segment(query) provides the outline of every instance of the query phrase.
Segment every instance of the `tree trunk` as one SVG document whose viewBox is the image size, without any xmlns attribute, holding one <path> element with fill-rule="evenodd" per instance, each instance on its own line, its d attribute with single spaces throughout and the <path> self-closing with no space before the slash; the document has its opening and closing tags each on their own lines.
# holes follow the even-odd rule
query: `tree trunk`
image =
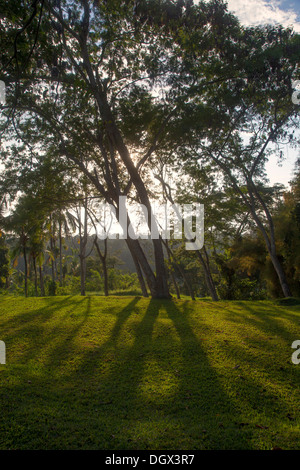
<svg viewBox="0 0 300 470">
<path fill-rule="evenodd" d="M 105 296 L 109 296 L 108 283 L 108 273 L 107 269 L 106 260 L 104 260 L 103 265 L 104 282 L 104 294 Z"/>
<path fill-rule="evenodd" d="M 210 268 L 205 261 L 202 255 L 198 249 L 196 252 L 204 271 L 205 278 L 207 287 L 211 296 L 213 301 L 217 301 L 219 300 L 213 280 L 210 272 Z"/>
<path fill-rule="evenodd" d="M 44 282 L 43 275 L 43 271 L 41 266 L 39 266 L 39 271 L 40 285 L 41 295 L 42 297 L 45 296 Z"/>
<path fill-rule="evenodd" d="M 273 265 L 278 277 L 282 290 L 284 297 L 291 297 L 292 295 L 286 277 L 285 273 L 281 264 L 277 256 L 277 254 L 270 253 L 270 257 Z"/>
<path fill-rule="evenodd" d="M 278 277 L 284 297 L 290 297 L 291 293 L 286 277 L 284 270 L 278 258 L 277 254 L 275 238 L 275 230 L 274 226 L 273 219 L 269 210 L 262 198 L 259 192 L 251 180 L 248 184 L 248 188 L 252 203 L 253 201 L 253 192 L 260 203 L 266 215 L 268 223 L 269 229 L 269 236 L 267 233 L 263 225 L 260 221 L 257 224 L 262 233 L 265 240 L 268 251 L 273 265 Z M 255 211 L 253 202 L 251 206 L 251 211 L 255 221 L 259 219 Z"/>
<path fill-rule="evenodd" d="M 88 234 L 88 213 L 87 209 L 88 201 L 87 196 L 85 196 L 84 207 L 83 233 L 82 230 L 81 217 L 80 208 L 78 213 L 79 227 L 80 250 L 80 268 L 81 290 L 81 295 L 84 296 L 86 295 L 85 287 L 86 279 L 86 250 Z"/>
<path fill-rule="evenodd" d="M 97 238 L 94 239 L 94 244 L 97 250 L 97 252 L 101 261 L 102 265 L 104 280 L 104 294 L 105 296 L 109 296 L 108 282 L 108 273 L 106 260 L 107 256 L 107 237 L 104 241 L 105 248 L 104 249 L 104 253 L 102 254 L 98 243 L 97 240 Z"/>
<path fill-rule="evenodd" d="M 38 295 L 37 282 L 38 284 L 37 277 L 37 271 L 36 262 L 36 258 L 37 257 L 33 256 L 33 260 L 34 274 L 34 278 L 35 294 L 36 298 Z"/>
<path fill-rule="evenodd" d="M 63 284 L 62 261 L 62 228 L 61 219 L 59 222 L 59 284 L 61 288 Z"/>
<path fill-rule="evenodd" d="M 179 288 L 177 283 L 173 272 L 171 268 L 170 270 L 169 270 L 173 285 L 174 285 L 175 290 L 177 298 L 178 299 L 180 299 L 180 293 Z"/>
<path fill-rule="evenodd" d="M 168 244 L 166 239 L 165 244 L 167 251 L 168 259 L 171 266 L 170 265 L 169 271 L 171 278 L 172 282 L 174 286 L 177 298 L 178 299 L 180 299 L 180 293 L 178 285 L 176 281 L 174 273 L 172 269 L 172 265 L 173 265 L 171 254 L 169 249 L 168 248 Z"/>
<path fill-rule="evenodd" d="M 192 300 L 195 300 L 194 292 L 190 282 L 189 281 L 184 270 L 181 266 L 180 263 L 177 263 L 176 258 L 167 241 L 168 240 L 164 240 L 164 244 L 167 250 L 168 255 L 172 258 L 172 262 L 174 266 L 178 269 L 183 280 L 187 290 Z"/>
<path fill-rule="evenodd" d="M 86 261 L 84 257 L 85 256 L 80 256 L 80 272 L 81 290 L 81 295 L 84 296 L 85 296 L 86 292 L 85 291 L 85 286 L 86 268 Z"/>
<path fill-rule="evenodd" d="M 155 276 L 143 250 L 142 249 L 138 240 L 132 239 L 129 237 L 127 237 L 126 242 L 128 247 L 130 251 L 137 260 L 145 276 L 147 284 L 149 288 L 150 292 L 152 298 L 170 298 L 168 287 L 166 292 L 165 283 L 168 280 L 162 281 L 163 272 L 156 273 L 156 276 Z"/>
<path fill-rule="evenodd" d="M 137 274 L 142 292 L 142 294 L 144 297 L 148 297 L 149 296 L 141 268 L 138 260 L 134 252 L 131 252 L 132 257 L 134 262 Z"/>
<path fill-rule="evenodd" d="M 274 225 L 272 216 L 267 206 L 254 183 L 252 179 L 252 175 L 248 174 L 247 181 L 247 186 L 249 197 L 244 194 L 238 184 L 235 178 L 231 173 L 230 168 L 216 159 L 214 160 L 225 172 L 229 177 L 237 194 L 238 194 L 249 209 L 252 216 L 265 241 L 268 252 L 280 283 L 283 294 L 286 297 L 291 297 L 291 292 L 283 268 L 278 258 L 276 250 Z M 263 223 L 260 219 L 255 207 L 255 200 L 258 201 L 266 216 L 269 228 L 269 233 L 267 233 Z M 262 151 L 259 155 L 263 155 Z"/>
<path fill-rule="evenodd" d="M 80 252 L 79 256 L 80 262 L 80 275 L 81 295 L 84 296 L 85 296 L 85 290 L 86 270 L 86 266 L 85 251 L 85 247 L 81 236 L 80 239 Z"/>
<path fill-rule="evenodd" d="M 265 205 L 264 209 L 267 216 L 269 227 L 269 235 L 266 230 L 255 211 L 253 205 L 250 207 L 253 218 L 265 241 L 268 252 L 272 263 L 279 280 L 284 297 L 289 297 L 292 295 L 288 284 L 284 270 L 278 258 L 277 252 L 276 250 L 275 235 L 272 217 Z"/>
<path fill-rule="evenodd" d="M 207 271 L 209 278 L 209 282 L 211 287 L 211 291 L 213 294 L 212 298 L 213 298 L 214 301 L 218 301 L 219 299 L 215 285 L 215 284 L 212 277 L 210 266 L 209 257 L 206 249 L 204 245 L 203 248 L 203 250 L 205 255 L 206 261 L 206 265 Z"/>
<path fill-rule="evenodd" d="M 52 255 L 51 262 L 51 272 L 53 285 L 55 283 L 56 277 L 55 272 L 54 255 L 55 257 L 54 250 L 54 244 L 52 235 L 52 231 L 50 237 L 50 250 Z"/>
<path fill-rule="evenodd" d="M 26 246 L 24 243 L 23 248 L 24 266 L 24 273 L 25 279 L 24 277 L 25 285 L 24 283 L 25 291 L 25 297 L 29 296 L 28 295 L 28 268 L 27 261 L 26 250 Z"/>
<path fill-rule="evenodd" d="M 147 189 L 134 163 L 124 142 L 120 132 L 116 124 L 114 116 L 108 103 L 105 91 L 94 90 L 95 96 L 99 106 L 99 110 L 106 124 L 107 133 L 114 147 L 118 152 L 127 170 L 132 182 L 135 187 L 141 203 L 147 208 L 148 214 L 148 227 L 151 228 L 151 220 L 153 216 Z M 144 256 L 141 257 L 141 246 L 136 252 L 137 257 L 146 277 L 151 294 L 153 298 L 170 298 L 167 280 L 167 275 L 165 266 L 162 242 L 161 238 L 152 239 L 154 252 L 155 268 L 156 272 L 148 278 L 148 274 L 145 272 L 144 268 L 148 269 L 144 261 Z M 94 81 L 93 73 L 88 62 L 88 58 L 86 55 L 84 58 L 89 70 L 91 81 Z"/>
</svg>

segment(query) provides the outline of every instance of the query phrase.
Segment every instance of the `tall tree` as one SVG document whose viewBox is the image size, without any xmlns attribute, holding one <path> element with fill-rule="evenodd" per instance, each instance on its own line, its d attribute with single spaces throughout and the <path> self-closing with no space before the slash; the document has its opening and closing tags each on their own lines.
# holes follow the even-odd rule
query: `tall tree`
<svg viewBox="0 0 300 470">
<path fill-rule="evenodd" d="M 184 123 L 189 127 L 189 139 L 183 140 L 175 150 L 179 160 L 183 157 L 193 163 L 196 170 L 207 161 L 220 172 L 220 183 L 233 188 L 237 198 L 243 203 L 263 236 L 267 249 L 280 283 L 284 297 L 291 294 L 284 270 L 277 253 L 274 224 L 267 198 L 269 191 L 265 189 L 265 164 L 271 152 L 281 155 L 283 143 L 297 144 L 298 138 L 296 131 L 299 125 L 299 115 L 297 107 L 292 101 L 292 84 L 298 72 L 300 36 L 280 27 L 265 27 L 245 30 L 238 36 L 236 43 L 225 38 L 224 46 L 219 52 L 224 61 L 222 82 L 214 75 L 209 86 L 211 90 L 206 95 L 206 101 L 203 103 L 202 82 L 197 74 L 201 64 L 197 57 L 192 63 L 193 68 L 188 65 L 188 73 L 194 77 L 194 88 L 199 92 L 191 97 L 188 107 L 190 111 Z M 209 122 L 209 129 L 202 124 L 205 120 Z M 231 63 L 227 59 L 231 54 Z"/>
<path fill-rule="evenodd" d="M 214 0 L 208 4 L 202 3 L 193 7 L 192 2 L 144 1 L 139 2 L 115 0 L 110 2 L 66 1 L 45 1 L 41 4 L 35 1 L 35 15 L 29 17 L 19 32 L 20 12 L 14 5 L 11 12 L 6 10 L 8 35 L 13 44 L 4 57 L 6 79 L 9 84 L 7 122 L 35 151 L 39 141 L 58 158 L 72 162 L 92 183 L 101 196 L 115 206 L 117 215 L 120 219 L 119 196 L 133 194 L 148 210 L 148 223 L 150 228 L 152 211 L 148 188 L 148 163 L 160 146 L 165 146 L 171 139 L 170 129 L 177 123 L 177 129 L 186 113 L 189 97 L 201 92 L 204 101 L 208 91 L 206 82 L 222 80 L 224 58 L 219 55 L 223 38 L 235 38 L 239 31 L 237 19 L 227 13 L 223 2 Z M 162 241 L 159 237 L 152 239 L 155 265 L 153 270 L 138 240 L 133 240 L 125 233 L 128 246 L 137 265 L 142 271 L 153 297 L 169 297 Z M 202 67 L 196 69 L 201 86 L 194 89 L 194 76 L 186 71 L 192 68 L 195 57 Z M 23 37 L 35 30 L 35 41 L 27 45 Z M 30 155 L 22 154 L 28 165 Z M 178 46 L 184 46 L 184 56 Z M 209 125 L 202 119 L 205 129 Z"/>
</svg>

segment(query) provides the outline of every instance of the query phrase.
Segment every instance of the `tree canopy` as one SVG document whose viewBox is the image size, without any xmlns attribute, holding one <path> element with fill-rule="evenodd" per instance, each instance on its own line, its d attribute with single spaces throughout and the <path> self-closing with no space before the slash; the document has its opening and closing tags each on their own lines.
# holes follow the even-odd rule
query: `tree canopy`
<svg viewBox="0 0 300 470">
<path fill-rule="evenodd" d="M 233 190 L 236 206 L 244 205 L 262 235 L 285 297 L 291 294 L 283 267 L 277 252 L 274 223 L 264 179 L 264 170 L 269 151 L 280 153 L 283 143 L 298 144 L 299 115 L 297 106 L 292 102 L 293 82 L 297 77 L 300 39 L 292 30 L 269 26 L 253 28 L 243 28 L 221 0 L 195 3 L 189 0 L 94 1 L 42 0 L 5 3 L 1 0 L 1 41 L 1 75 L 7 87 L 7 102 L 2 108 L 1 126 L 2 142 L 2 160 L 5 167 L 1 193 L 14 199 L 20 190 L 27 194 L 35 193 L 35 200 L 49 201 L 48 211 L 78 197 L 76 188 L 82 178 L 89 182 L 89 196 L 99 198 L 114 206 L 119 219 L 120 215 L 119 196 L 126 196 L 143 204 L 148 210 L 148 225 L 151 226 L 153 186 L 153 174 L 161 163 L 171 169 L 174 180 L 180 174 L 179 169 L 183 167 L 186 177 L 201 181 L 199 171 L 205 173 L 208 179 L 219 175 L 219 195 L 226 197 Z M 153 297 L 168 298 L 170 294 L 162 238 L 152 239 L 154 266 L 139 240 L 128 237 L 126 242 L 134 261 L 141 283 L 144 279 Z"/>
</svg>

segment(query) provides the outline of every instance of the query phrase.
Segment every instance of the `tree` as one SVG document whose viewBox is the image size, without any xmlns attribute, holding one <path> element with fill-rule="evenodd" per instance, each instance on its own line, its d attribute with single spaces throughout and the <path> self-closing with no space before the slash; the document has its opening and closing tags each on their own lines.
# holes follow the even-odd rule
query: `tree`
<svg viewBox="0 0 300 470">
<path fill-rule="evenodd" d="M 5 243 L 4 237 L 4 233 L 0 231 L 0 289 L 4 287 L 7 287 L 9 272 L 9 262 L 8 249 Z"/>
<path fill-rule="evenodd" d="M 38 204 L 29 196 L 21 196 L 12 214 L 4 218 L 3 224 L 8 233 L 14 233 L 17 237 L 17 241 L 13 251 L 14 258 L 15 257 L 23 256 L 24 264 L 24 291 L 26 298 L 28 295 L 28 283 L 29 253 L 33 254 L 34 263 L 39 253 L 37 247 L 36 238 L 40 238 L 45 222 L 45 215 Z M 34 264 L 35 269 L 35 281 L 36 293 L 37 289 L 36 264 Z M 32 244 L 30 249 L 30 240 Z"/>
<path fill-rule="evenodd" d="M 20 152 L 17 144 L 10 145 L 8 162 L 15 164 L 13 157 L 20 153 L 23 165 L 30 166 L 33 159 L 40 163 L 48 152 L 55 159 L 80 171 L 92 184 L 96 193 L 116 208 L 117 218 L 121 218 L 119 196 L 131 196 L 148 209 L 148 225 L 151 226 L 152 212 L 149 188 L 151 161 L 156 159 L 159 152 L 165 153 L 174 148 L 177 156 L 195 151 L 199 158 L 211 158 L 220 167 L 219 156 L 221 149 L 234 179 L 241 153 L 249 159 L 255 153 L 255 165 L 247 176 L 248 203 L 251 214 L 263 228 L 252 199 L 258 200 L 255 177 L 264 160 L 266 143 L 278 137 L 295 113 L 290 111 L 287 99 L 295 72 L 299 39 L 281 28 L 252 29 L 241 28 L 236 18 L 227 12 L 224 2 L 217 0 L 196 5 L 189 1 L 152 0 L 99 2 L 59 0 L 32 3 L 33 9 L 23 23 L 17 5 L 13 4 L 10 11 L 5 7 L 7 34 L 2 47 L 5 78 L 8 84 L 8 100 L 4 125 L 8 141 L 17 137 L 27 147 Z M 162 239 L 158 237 L 152 240 L 155 266 L 153 270 L 140 243 L 125 233 L 126 242 L 136 264 L 138 273 L 142 272 L 153 297 L 169 297 Z M 255 144 L 253 139 L 247 148 L 242 147 L 238 136 L 246 129 L 252 129 L 254 136 L 260 138 Z M 270 225 L 266 238 L 274 264 L 280 276 Z M 254 127 L 253 123 L 271 125 L 266 141 Z M 27 43 L 25 39 L 31 33 L 35 39 Z M 208 283 L 213 286 L 207 270 Z M 202 257 L 204 270 L 207 259 Z M 269 214 L 265 211 L 266 219 L 270 222 Z M 235 189 L 242 184 L 238 179 Z M 226 177 L 233 183 L 227 172 Z"/>
<path fill-rule="evenodd" d="M 274 216 L 274 222 L 278 251 L 281 256 L 282 257 L 291 291 L 294 296 L 300 296 L 300 182 L 299 159 L 295 168 L 295 173 L 290 183 L 290 190 L 284 191 L 282 199 L 275 207 Z M 277 288 L 274 285 L 274 290 Z"/>
<path fill-rule="evenodd" d="M 269 255 L 279 280 L 284 297 L 291 296 L 290 290 L 284 270 L 277 253 L 274 224 L 268 201 L 271 191 L 265 188 L 264 165 L 271 152 L 282 153 L 281 148 L 284 143 L 297 144 L 297 136 L 295 132 L 299 123 L 298 110 L 291 100 L 293 79 L 297 76 L 298 51 L 300 40 L 300 36 L 280 27 L 266 27 L 246 30 L 239 38 L 236 44 L 226 41 L 227 45 L 220 53 L 225 58 L 230 52 L 232 56 L 231 70 L 226 70 L 229 64 L 225 60 L 224 73 L 228 77 L 220 84 L 213 80 L 211 86 L 215 92 L 208 94 L 206 103 L 195 96 L 189 102 L 190 112 L 186 122 L 190 124 L 190 134 L 188 146 L 185 140 L 176 150 L 178 156 L 184 154 L 186 159 L 194 163 L 195 170 L 204 162 L 208 162 L 223 174 L 223 184 L 233 189 L 239 201 L 243 203 L 263 236 Z M 202 124 L 206 110 L 206 117 L 210 122 L 210 130 L 203 132 Z M 196 86 L 200 88 L 203 84 L 191 68 L 188 73 L 193 74 Z M 198 71 L 196 62 L 193 69 Z"/>
<path fill-rule="evenodd" d="M 210 79 L 212 68 L 218 79 L 217 66 L 224 62 L 224 57 L 211 64 L 211 56 L 221 48 L 215 32 L 226 38 L 238 32 L 238 23 L 226 10 L 222 2 L 213 1 L 207 5 L 192 6 L 191 2 L 139 2 L 115 0 L 111 2 L 44 1 L 42 10 L 36 2 L 37 14 L 30 27 L 36 31 L 36 41 L 27 47 L 22 36 L 19 41 L 15 18 L 20 18 L 20 11 L 7 12 L 8 37 L 18 39 L 14 41 L 15 46 L 22 45 L 22 54 L 16 46 L 13 56 L 6 64 L 7 80 L 10 84 L 11 108 L 14 117 L 11 121 L 8 113 L 8 121 L 32 147 L 39 141 L 58 158 L 72 162 L 91 182 L 98 193 L 114 206 L 119 217 L 119 195 L 132 195 L 148 208 L 148 223 L 150 227 L 152 211 L 147 184 L 147 166 L 159 146 L 165 146 L 170 137 L 169 130 L 177 122 L 177 128 L 186 112 L 186 102 L 193 91 L 191 73 L 186 80 L 186 70 L 197 48 L 197 57 L 202 63 L 202 70 L 198 69 L 199 77 L 203 81 L 202 94 L 206 95 L 204 82 Z M 169 297 L 162 239 L 153 239 L 155 267 L 153 271 L 138 240 L 133 240 L 125 233 L 127 244 L 134 258 L 138 273 L 141 269 L 153 297 Z M 181 45 L 185 44 L 186 58 L 180 55 L 174 36 Z M 24 66 L 24 73 L 20 73 L 20 63 Z M 159 89 L 159 94 L 152 92 Z"/>
</svg>

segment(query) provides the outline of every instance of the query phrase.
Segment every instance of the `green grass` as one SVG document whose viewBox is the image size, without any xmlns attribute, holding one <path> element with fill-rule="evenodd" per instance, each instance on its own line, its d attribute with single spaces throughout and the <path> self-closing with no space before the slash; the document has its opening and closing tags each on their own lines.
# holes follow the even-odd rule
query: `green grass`
<svg viewBox="0 0 300 470">
<path fill-rule="evenodd" d="M 0 449 L 145 449 L 152 450 L 235 449 L 299 449 L 300 435 L 300 365 L 294 365 L 291 360 L 293 340 L 300 339 L 300 305 L 283 305 L 265 301 L 257 302 L 220 302 L 179 300 L 159 301 L 135 297 L 87 297 L 23 298 L 2 296 L 0 310 L 0 339 L 6 342 L 7 365 L 0 365 Z"/>
</svg>

